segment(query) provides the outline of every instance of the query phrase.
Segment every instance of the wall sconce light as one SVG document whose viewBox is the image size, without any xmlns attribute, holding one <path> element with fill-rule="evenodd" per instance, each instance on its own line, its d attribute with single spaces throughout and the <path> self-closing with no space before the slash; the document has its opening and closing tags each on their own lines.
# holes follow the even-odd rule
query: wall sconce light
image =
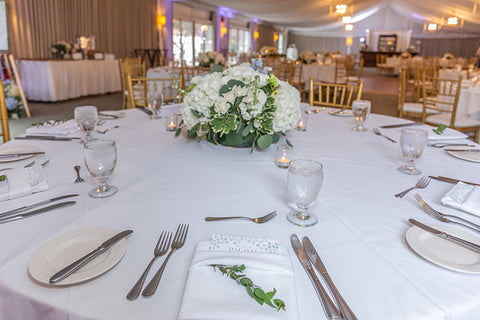
<svg viewBox="0 0 480 320">
<path fill-rule="evenodd" d="M 163 15 L 157 15 L 156 20 L 157 26 L 164 26 L 166 23 L 166 17 Z"/>
<path fill-rule="evenodd" d="M 353 37 L 347 37 L 346 40 L 346 44 L 347 46 L 351 46 L 353 43 Z"/>
<path fill-rule="evenodd" d="M 344 25 L 344 29 L 346 32 L 350 32 L 353 31 L 354 27 L 354 25 L 352 24 L 346 24 Z"/>
<path fill-rule="evenodd" d="M 256 31 L 254 33 L 254 38 L 256 41 L 259 37 L 259 33 L 260 32 Z"/>
<path fill-rule="evenodd" d="M 221 35 L 222 37 L 226 35 L 227 31 L 227 28 L 224 26 L 222 26 L 221 29 Z"/>
<path fill-rule="evenodd" d="M 206 24 L 202 25 L 201 25 L 200 29 L 203 33 L 204 32 L 208 31 L 208 25 L 204 25 Z"/>
<path fill-rule="evenodd" d="M 273 36 L 273 38 L 274 42 L 278 41 L 279 37 L 278 33 L 275 32 Z"/>
</svg>

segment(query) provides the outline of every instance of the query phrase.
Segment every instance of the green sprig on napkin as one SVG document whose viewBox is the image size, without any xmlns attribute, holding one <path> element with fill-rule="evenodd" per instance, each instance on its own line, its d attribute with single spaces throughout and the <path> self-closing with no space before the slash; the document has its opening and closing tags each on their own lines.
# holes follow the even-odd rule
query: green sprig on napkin
<svg viewBox="0 0 480 320">
<path fill-rule="evenodd" d="M 0 182 L 3 181 L 7 180 L 6 179 L 6 176 L 4 175 L 0 175 Z"/>
<path fill-rule="evenodd" d="M 431 129 L 438 135 L 440 135 L 444 132 L 443 131 L 448 127 L 442 124 L 438 124 L 437 128 Z"/>
<path fill-rule="evenodd" d="M 249 295 L 257 301 L 261 305 L 265 304 L 280 311 L 282 309 L 286 312 L 285 304 L 282 300 L 278 299 L 272 299 L 276 293 L 276 289 L 272 289 L 274 291 L 266 292 L 257 285 L 254 284 L 252 280 L 245 275 L 240 273 L 247 268 L 243 264 L 239 266 L 236 265 L 227 267 L 226 265 L 213 264 L 211 265 L 215 271 L 217 267 L 221 271 L 222 275 L 225 275 L 236 281 L 238 284 L 243 285 L 246 289 Z"/>
</svg>

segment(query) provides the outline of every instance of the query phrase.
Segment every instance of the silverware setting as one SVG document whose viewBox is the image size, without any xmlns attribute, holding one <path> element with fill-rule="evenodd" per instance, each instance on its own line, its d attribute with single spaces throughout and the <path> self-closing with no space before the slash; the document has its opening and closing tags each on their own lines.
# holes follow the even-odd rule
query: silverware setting
<svg viewBox="0 0 480 320">
<path fill-rule="evenodd" d="M 454 236 L 446 232 L 443 232 L 434 228 L 424 224 L 414 219 L 409 219 L 409 222 L 418 227 L 442 238 L 444 238 L 468 248 L 477 252 L 480 252 L 480 245 L 471 242 L 459 237 Z"/>
<path fill-rule="evenodd" d="M 418 188 L 422 189 L 427 187 L 431 180 L 431 178 L 427 176 L 423 176 L 417 183 L 416 185 L 406 190 L 395 195 L 396 196 L 394 197 L 401 198 L 404 196 L 410 191 L 414 189 Z"/>
<path fill-rule="evenodd" d="M 67 195 L 56 197 L 36 203 L 29 205 L 23 206 L 15 209 L 0 213 L 0 219 L 4 218 L 13 214 L 14 214 L 28 210 L 32 209 L 39 206 L 60 200 L 72 197 L 78 196 L 78 194 L 69 194 L 71 195 Z"/>
<path fill-rule="evenodd" d="M 26 168 L 33 166 L 35 163 L 35 161 L 32 161 L 30 162 L 23 167 Z M 0 170 L 1 171 L 13 170 L 15 168 L 10 167 L 9 168 L 5 168 L 1 169 Z M 40 165 L 43 167 L 44 167 L 48 164 L 50 160 L 47 160 Z"/>
<path fill-rule="evenodd" d="M 313 110 L 312 109 L 308 110 L 304 110 L 304 112 L 308 114 L 317 113 L 326 109 L 325 107 L 317 107 Z"/>
<path fill-rule="evenodd" d="M 469 229 L 476 232 L 480 233 L 480 226 L 470 221 L 454 215 L 446 214 L 440 212 L 434 209 L 422 198 L 420 194 L 416 193 L 415 198 L 425 212 L 427 213 L 435 219 L 442 222 L 450 223 L 459 225 Z M 455 221 L 451 219 L 459 220 Z M 461 220 L 463 222 L 457 222 Z"/>
<path fill-rule="evenodd" d="M 70 206 L 76 203 L 76 201 L 65 201 L 67 202 L 63 202 L 35 210 L 23 213 L 22 212 L 18 212 L 11 214 L 9 214 L 1 218 L 0 219 L 0 224 L 1 224 L 21 219 L 34 215 L 45 212 L 65 207 Z"/>
<path fill-rule="evenodd" d="M 308 276 L 311 281 L 324 309 L 326 315 L 328 319 L 342 319 L 342 315 L 332 300 L 319 280 L 305 251 L 296 234 L 292 234 L 290 238 L 291 240 L 291 244 L 297 257 L 305 270 Z"/>
<path fill-rule="evenodd" d="M 277 215 L 276 211 L 274 211 L 264 216 L 256 218 L 254 218 L 243 216 L 220 217 L 207 217 L 206 216 L 205 221 L 215 221 L 233 219 L 247 219 L 259 224 L 267 222 L 272 219 Z"/>
<path fill-rule="evenodd" d="M 179 249 L 182 248 L 185 242 L 188 232 L 189 224 L 180 224 L 177 229 L 172 243 L 171 244 L 171 250 L 165 259 L 161 267 L 160 268 L 145 288 L 141 294 L 145 297 L 150 297 L 155 293 L 161 278 L 164 270 L 169 259 L 174 252 Z"/>
<path fill-rule="evenodd" d="M 0 159 L 14 159 L 19 158 L 25 156 L 36 155 L 45 154 L 45 152 L 23 152 L 25 153 L 20 153 L 4 154 L 0 154 Z"/>
<path fill-rule="evenodd" d="M 373 130 L 375 134 L 381 136 L 385 138 L 393 143 L 395 143 L 398 142 L 393 139 L 381 133 L 378 128 L 374 128 Z"/>
<path fill-rule="evenodd" d="M 172 234 L 173 233 L 169 232 L 163 231 L 160 236 L 154 250 L 154 256 L 144 271 L 139 279 L 132 288 L 127 295 L 127 299 L 132 301 L 137 299 L 141 292 L 143 285 L 151 267 L 156 259 L 163 255 L 167 252 L 171 242 Z"/>
<path fill-rule="evenodd" d="M 74 167 L 75 172 L 76 170 L 77 177 L 75 181 L 73 182 L 76 183 L 80 183 L 85 181 L 82 177 L 81 179 L 80 172 L 80 167 L 81 166 L 77 165 L 75 166 Z"/>
<path fill-rule="evenodd" d="M 101 119 L 97 122 L 97 125 L 103 125 L 106 121 L 107 120 Z"/>
<path fill-rule="evenodd" d="M 27 135 L 26 136 L 20 137 L 15 137 L 15 139 L 24 140 L 39 140 L 58 141 L 70 141 L 76 139 L 82 139 L 78 137 L 65 137 L 47 136 Z"/>
<path fill-rule="evenodd" d="M 50 284 L 54 284 L 66 278 L 77 271 L 89 262 L 99 255 L 103 253 L 116 243 L 133 232 L 132 230 L 126 230 L 121 232 L 110 238 L 104 242 L 97 248 L 74 262 L 59 271 L 52 276 L 49 280 Z"/>
<path fill-rule="evenodd" d="M 455 184 L 459 182 L 464 182 L 462 183 L 473 185 L 480 186 L 480 184 L 475 183 L 462 180 L 455 179 L 441 176 L 429 176 L 430 178 L 441 181 Z"/>
<path fill-rule="evenodd" d="M 392 125 L 387 125 L 379 126 L 379 128 L 387 129 L 396 128 L 406 127 L 411 126 L 420 125 L 423 123 L 417 122 L 411 122 L 409 123 L 400 124 Z"/>
<path fill-rule="evenodd" d="M 101 134 L 105 134 L 110 131 L 114 129 L 119 128 L 119 127 L 117 124 L 116 126 L 108 128 L 104 130 L 96 130 L 97 133 Z"/>
<path fill-rule="evenodd" d="M 98 115 L 105 117 L 109 117 L 113 119 L 118 119 L 121 117 L 113 114 L 110 114 L 102 112 L 98 112 Z"/>
<path fill-rule="evenodd" d="M 444 151 L 457 152 L 480 152 L 480 149 L 443 149 Z"/>
<path fill-rule="evenodd" d="M 426 146 L 438 148 L 443 148 L 449 146 L 458 146 L 471 147 L 475 147 L 475 145 L 466 144 L 464 143 L 460 144 L 450 143 L 432 143 L 434 144 L 429 144 Z"/>
</svg>

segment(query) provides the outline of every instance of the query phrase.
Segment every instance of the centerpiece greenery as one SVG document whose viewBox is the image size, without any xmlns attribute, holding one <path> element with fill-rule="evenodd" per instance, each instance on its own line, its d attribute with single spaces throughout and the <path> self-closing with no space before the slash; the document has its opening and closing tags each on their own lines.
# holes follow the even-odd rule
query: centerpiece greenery
<svg viewBox="0 0 480 320">
<path fill-rule="evenodd" d="M 10 80 L 5 80 L 3 83 L 4 87 L 5 99 L 8 114 L 10 118 L 17 119 L 22 117 L 26 117 L 26 113 L 22 102 L 19 89 L 17 85 Z"/>
<path fill-rule="evenodd" d="M 62 59 L 70 59 L 72 53 L 79 52 L 80 48 L 78 44 L 76 43 L 72 43 L 62 40 L 61 40 L 52 45 L 51 50 L 51 51 L 55 58 Z"/>
<path fill-rule="evenodd" d="M 316 63 L 317 61 L 317 54 L 311 51 L 304 51 L 299 54 L 299 58 L 302 62 L 304 64 L 309 64 Z"/>
<path fill-rule="evenodd" d="M 226 62 L 224 57 L 221 53 L 214 51 L 212 52 L 205 52 L 200 54 L 198 58 L 199 66 L 201 67 L 205 67 L 209 68 L 214 65 L 219 65 L 224 66 Z"/>
<path fill-rule="evenodd" d="M 262 68 L 262 60 L 252 60 L 253 65 L 245 64 L 224 70 L 219 66 L 213 66 L 209 75 L 193 77 L 191 86 L 183 92 L 184 96 L 181 112 L 183 119 L 181 126 L 177 129 L 176 136 L 180 134 L 183 125 L 188 129 L 187 138 L 204 138 L 211 143 L 240 147 L 252 147 L 252 152 L 256 145 L 262 149 L 268 148 L 272 143 L 276 143 L 279 139 L 279 134 L 285 135 L 287 131 L 295 127 L 300 117 L 300 96 L 298 90 L 286 82 L 279 80 L 266 68 Z"/>
</svg>

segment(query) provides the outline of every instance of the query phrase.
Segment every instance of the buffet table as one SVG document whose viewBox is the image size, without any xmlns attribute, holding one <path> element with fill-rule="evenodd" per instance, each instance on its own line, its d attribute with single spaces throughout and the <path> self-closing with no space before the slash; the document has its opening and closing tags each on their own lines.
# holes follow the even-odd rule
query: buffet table
<svg viewBox="0 0 480 320">
<path fill-rule="evenodd" d="M 25 93 L 28 100 L 53 102 L 75 98 L 83 96 L 102 94 L 112 92 L 121 91 L 121 81 L 118 60 L 18 60 L 19 71 Z"/>
<path fill-rule="evenodd" d="M 50 187 L 48 191 L 2 203 L 2 211 L 64 194 L 79 193 L 74 206 L 0 225 L 0 319 L 65 319 L 76 320 L 99 319 L 176 319 L 182 299 L 186 276 L 198 241 L 208 241 L 213 234 L 219 234 L 274 239 L 290 252 L 295 278 L 300 320 L 326 319 L 322 307 L 306 274 L 293 253 L 289 241 L 291 234 L 296 233 L 299 237 L 308 236 L 318 251 L 337 287 L 359 319 L 378 320 L 416 319 L 441 320 L 476 319 L 480 313 L 480 276 L 452 271 L 428 262 L 413 252 L 405 242 L 405 233 L 411 226 L 407 219 L 413 218 L 431 225 L 441 225 L 422 211 L 413 199 L 414 191 L 402 199 L 394 198 L 395 194 L 415 184 L 420 178 L 399 173 L 396 168 L 402 164 L 399 145 L 374 134 L 372 129 L 376 126 L 401 123 L 406 120 L 373 114 L 366 122 L 367 132 L 359 133 L 350 130 L 354 125 L 353 118 L 329 116 L 325 111 L 310 115 L 308 131 L 304 132 L 294 130 L 287 135 L 294 147 L 295 158 L 316 159 L 324 164 L 324 181 L 320 195 L 312 210 L 319 218 L 318 224 L 310 228 L 295 227 L 284 218 L 293 205 L 289 199 L 286 183 L 287 171 L 275 166 L 275 145 L 264 151 L 230 148 L 187 139 L 184 134 L 176 138 L 173 133 L 166 131 L 163 121 L 149 120 L 146 114 L 138 110 L 127 110 L 125 119 L 109 120 L 105 127 L 119 124 L 120 128 L 99 137 L 117 141 L 118 163 L 110 182 L 120 189 L 115 196 L 102 200 L 89 198 L 87 194 L 94 184 L 85 169 L 82 144 L 74 140 L 69 142 L 14 140 L 0 147 L 34 145 L 47 153 L 35 160 L 51 159 L 46 169 Z M 62 234 L 87 227 L 102 227 L 117 230 L 133 229 L 134 233 L 128 238 L 125 256 L 112 270 L 89 282 L 68 287 L 53 288 L 34 282 L 26 270 L 33 254 L 45 243 Z M 179 223 L 188 223 L 190 227 L 185 245 L 173 255 L 166 268 L 156 294 L 148 299 L 141 297 L 135 301 L 126 301 L 126 294 L 135 283 L 152 257 L 155 244 L 162 230 L 175 231 Z M 440 175 L 479 182 L 480 164 L 454 158 L 441 149 L 427 148 L 417 165 L 427 175 Z M 429 204 L 443 212 L 458 214 L 479 224 L 480 218 L 440 205 L 440 198 L 454 185 L 433 180 L 428 187 L 419 191 Z M 276 209 L 278 217 L 264 224 L 255 224 L 250 221 L 205 222 L 205 216 L 260 216 Z M 88 182 L 75 184 L 74 165 L 82 165 L 81 174 Z M 149 279 L 162 263 L 157 260 L 152 269 Z M 267 308 L 251 300 L 251 308 Z M 288 311 L 297 307 L 286 301 Z M 239 295 L 245 295 L 245 289 L 239 288 Z M 25 165 L 27 159 L 13 165 Z M 278 314 L 272 309 L 272 319 Z M 219 276 L 219 281 L 230 281 Z"/>
</svg>

